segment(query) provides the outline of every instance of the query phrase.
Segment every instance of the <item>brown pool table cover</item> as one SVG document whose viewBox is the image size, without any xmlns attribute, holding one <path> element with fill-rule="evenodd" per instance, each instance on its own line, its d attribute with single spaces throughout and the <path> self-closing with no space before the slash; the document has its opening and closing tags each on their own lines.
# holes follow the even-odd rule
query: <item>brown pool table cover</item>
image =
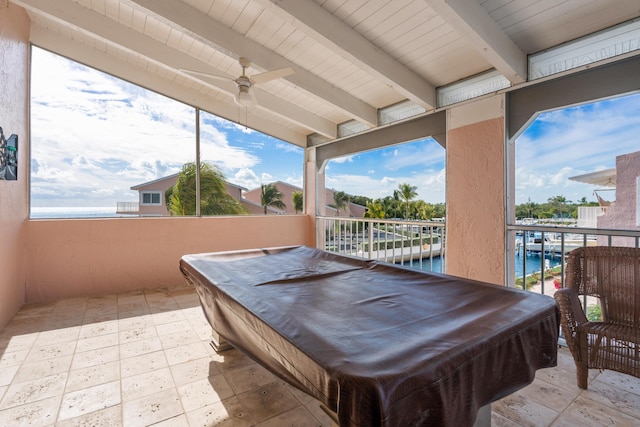
<svg viewBox="0 0 640 427">
<path fill-rule="evenodd" d="M 186 255 L 180 261 L 181 270 L 189 282 L 195 285 L 204 312 L 213 329 L 235 347 L 244 352 L 284 380 L 313 396 L 337 413 L 341 426 L 472 425 L 479 408 L 503 397 L 532 382 L 537 369 L 556 366 L 559 313 L 554 300 L 550 297 L 451 276 L 408 269 L 384 263 L 343 256 L 300 246 L 255 250 Z"/>
</svg>

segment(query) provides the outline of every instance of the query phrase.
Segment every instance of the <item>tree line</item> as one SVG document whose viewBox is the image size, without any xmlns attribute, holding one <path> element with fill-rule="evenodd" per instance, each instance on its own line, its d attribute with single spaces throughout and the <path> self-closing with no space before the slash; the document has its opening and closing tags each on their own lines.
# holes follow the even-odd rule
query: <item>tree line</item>
<svg viewBox="0 0 640 427">
<path fill-rule="evenodd" d="M 339 216 L 340 210 L 344 211 L 349 202 L 357 204 L 366 207 L 366 212 L 364 216 L 367 218 L 388 219 L 399 219 L 430 220 L 436 218 L 443 218 L 446 212 L 445 203 L 439 203 L 434 204 L 419 200 L 415 200 L 418 195 L 416 186 L 413 186 L 407 183 L 401 183 L 392 195 L 381 198 L 374 199 L 364 196 L 350 196 L 341 191 L 334 192 L 334 202 L 331 206 L 337 209 L 336 215 Z"/>
<path fill-rule="evenodd" d="M 598 202 L 588 202 L 584 196 L 579 201 L 575 202 L 568 200 L 563 195 L 559 195 L 548 198 L 546 203 L 537 203 L 529 201 L 520 205 L 516 205 L 515 210 L 516 218 L 533 218 L 537 219 L 554 218 L 568 218 L 577 219 L 578 215 L 578 208 L 581 206 L 599 206 Z"/>
<path fill-rule="evenodd" d="M 428 203 L 422 200 L 417 200 L 417 187 L 406 183 L 401 183 L 392 195 L 375 199 L 364 196 L 346 194 L 342 191 L 334 191 L 331 206 L 336 209 L 336 217 L 347 212 L 349 203 L 353 203 L 366 207 L 365 217 L 381 219 L 399 219 L 428 220 L 445 217 L 447 206 L 443 203 Z M 200 166 L 200 209 L 202 215 L 239 215 L 248 213 L 241 203 L 232 197 L 226 192 L 224 176 L 217 166 L 203 162 Z M 196 207 L 196 163 L 187 163 L 183 167 L 174 186 L 165 191 L 165 201 L 170 214 L 178 216 L 195 215 Z M 516 218 L 572 218 L 576 220 L 579 206 L 598 206 L 598 202 L 588 202 L 585 197 L 574 203 L 561 195 L 547 198 L 545 203 L 526 202 L 515 206 Z M 262 184 L 261 189 L 261 204 L 266 215 L 269 206 L 284 210 L 286 206 L 283 194 L 272 184 Z M 303 210 L 303 195 L 301 191 L 295 191 L 291 201 L 297 214 Z"/>
</svg>

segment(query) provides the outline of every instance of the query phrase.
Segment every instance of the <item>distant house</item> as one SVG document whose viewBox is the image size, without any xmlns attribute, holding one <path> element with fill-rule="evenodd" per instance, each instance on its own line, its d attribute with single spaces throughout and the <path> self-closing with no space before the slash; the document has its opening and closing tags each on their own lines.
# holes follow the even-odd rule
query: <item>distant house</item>
<svg viewBox="0 0 640 427">
<path fill-rule="evenodd" d="M 118 202 L 116 214 L 124 214 L 144 216 L 170 216 L 166 203 L 164 193 L 170 188 L 174 186 L 180 173 L 178 173 L 131 187 L 131 190 L 138 191 L 138 202 Z M 265 213 L 261 203 L 261 187 L 251 190 L 225 181 L 226 190 L 229 195 L 240 202 L 250 214 L 258 215 Z M 293 193 L 297 191 L 302 192 L 302 188 L 280 181 L 273 183 L 283 195 L 282 201 L 286 205 L 285 209 L 278 209 L 271 206 L 267 207 L 267 214 L 296 214 L 293 202 Z M 350 217 L 363 217 L 366 210 L 364 206 L 349 202 L 346 212 L 341 211 L 339 216 Z M 326 189 L 326 196 L 327 204 L 333 203 L 334 190 Z M 327 205 L 326 210 L 328 216 L 336 216 L 336 209 Z"/>
<path fill-rule="evenodd" d="M 616 156 L 616 168 L 591 173 L 569 178 L 576 181 L 597 185 L 601 189 L 595 190 L 601 209 L 596 218 L 597 228 L 608 229 L 640 230 L 640 151 Z M 634 238 L 614 237 L 611 244 L 618 246 L 635 246 Z M 607 190 L 615 191 L 615 199 L 607 202 L 599 193 Z M 605 245 L 609 243 L 599 238 L 599 245 Z"/>
<path fill-rule="evenodd" d="M 166 203 L 165 196 L 166 191 L 175 185 L 178 179 L 179 173 L 168 176 L 134 186 L 130 187 L 131 190 L 138 191 L 138 202 L 118 202 L 116 213 L 144 216 L 170 216 Z M 251 213 L 262 213 L 262 208 L 258 206 L 259 210 L 249 204 L 242 203 L 242 193 L 247 189 L 225 181 L 226 192 L 235 199 L 240 201 L 247 209 Z"/>
<path fill-rule="evenodd" d="M 131 187 L 131 190 L 138 191 L 138 202 L 118 202 L 116 214 L 127 214 L 143 216 L 168 216 L 170 215 L 165 202 L 165 194 L 166 190 L 172 187 L 176 184 L 179 173 L 168 176 L 144 183 Z"/>
<path fill-rule="evenodd" d="M 302 192 L 302 188 L 281 181 L 277 181 L 272 183 L 283 195 L 282 201 L 287 207 L 283 210 L 279 210 L 272 207 L 268 213 L 292 214 L 296 214 L 293 202 L 293 193 L 297 191 Z M 341 211 L 339 216 L 346 217 L 363 217 L 366 211 L 366 207 L 353 203 L 348 203 L 346 212 Z M 337 212 L 335 208 L 329 206 L 333 201 L 334 190 L 329 189 L 325 189 L 326 205 L 326 215 L 331 216 L 337 216 Z M 261 187 L 244 192 L 244 198 L 258 204 L 259 206 L 261 199 Z"/>
</svg>

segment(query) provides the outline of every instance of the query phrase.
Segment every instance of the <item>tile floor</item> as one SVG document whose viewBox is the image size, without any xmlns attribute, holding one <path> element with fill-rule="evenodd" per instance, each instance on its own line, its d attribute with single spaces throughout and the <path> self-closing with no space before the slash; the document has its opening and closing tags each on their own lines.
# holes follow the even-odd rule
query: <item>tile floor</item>
<svg viewBox="0 0 640 427">
<path fill-rule="evenodd" d="M 218 354 L 209 345 L 210 329 L 201 311 L 197 297 L 191 288 L 185 288 L 70 299 L 50 303 L 25 305 L 0 333 L 0 426 L 258 426 L 262 427 L 297 426 L 330 426 L 331 421 L 314 400 L 284 383 L 237 351 L 231 350 Z M 640 380 L 608 371 L 601 373 L 593 370 L 588 391 L 579 390 L 575 384 L 575 373 L 572 360 L 566 349 L 561 349 L 559 367 L 538 371 L 535 382 L 520 391 L 492 404 L 492 426 L 567 426 L 640 425 Z"/>
</svg>

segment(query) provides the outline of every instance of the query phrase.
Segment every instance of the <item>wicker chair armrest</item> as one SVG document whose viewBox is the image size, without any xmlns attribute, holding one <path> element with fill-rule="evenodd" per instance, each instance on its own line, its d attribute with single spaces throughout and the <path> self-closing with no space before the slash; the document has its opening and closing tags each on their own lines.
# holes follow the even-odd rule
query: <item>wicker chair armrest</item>
<svg viewBox="0 0 640 427">
<path fill-rule="evenodd" d="M 568 346 L 572 351 L 577 348 L 577 331 L 578 325 L 588 322 L 587 318 L 580 303 L 578 293 L 573 289 L 564 288 L 555 292 L 554 297 L 559 307 L 561 315 L 560 323 Z"/>
</svg>

